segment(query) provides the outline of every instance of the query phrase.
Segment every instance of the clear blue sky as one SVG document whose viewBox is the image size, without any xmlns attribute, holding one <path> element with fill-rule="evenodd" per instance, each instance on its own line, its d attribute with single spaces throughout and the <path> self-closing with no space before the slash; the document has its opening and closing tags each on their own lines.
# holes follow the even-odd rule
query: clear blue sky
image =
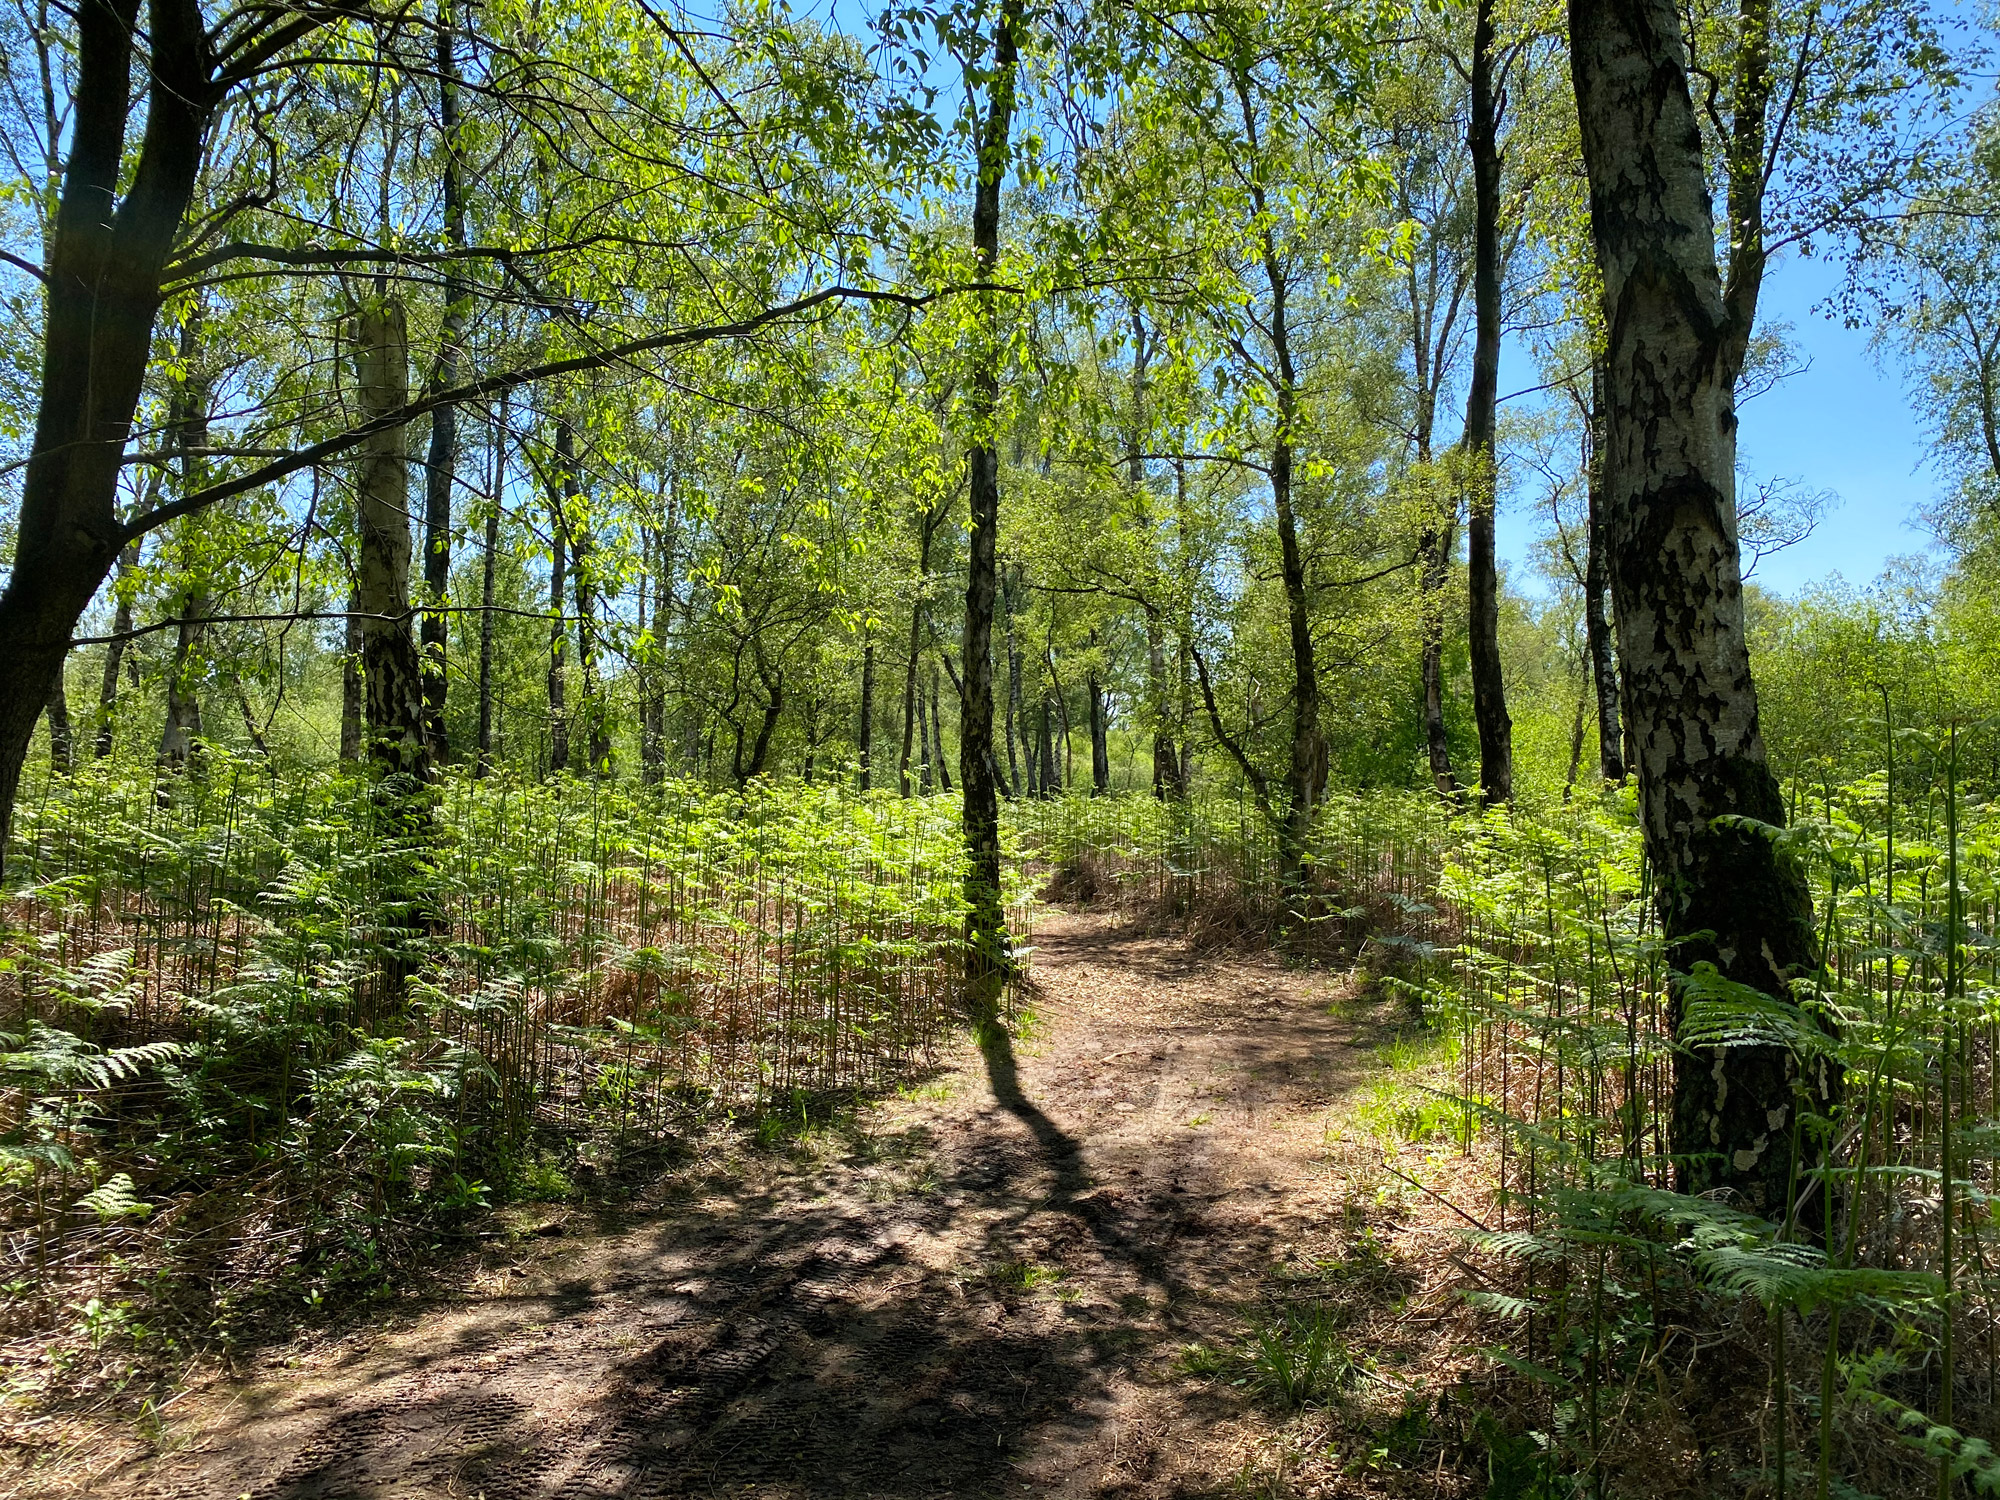
<svg viewBox="0 0 2000 1500">
<path fill-rule="evenodd" d="M 1760 301 L 1763 319 L 1792 324 L 1792 340 L 1811 364 L 1777 388 L 1751 401 L 1741 411 L 1741 453 L 1750 475 L 1784 477 L 1839 496 L 1839 502 L 1808 540 L 1762 561 L 1753 581 L 1776 592 L 1793 593 L 1838 573 L 1856 585 L 1872 581 L 1891 557 L 1927 552 L 1931 543 L 1918 521 L 1934 490 L 1933 476 L 1923 467 L 1925 435 L 1912 414 L 1892 357 L 1879 364 L 1869 350 L 1867 330 L 1850 330 L 1814 309 L 1841 285 L 1836 265 L 1790 257 L 1771 269 Z M 1523 561 L 1543 520 L 1531 508 L 1518 505 L 1500 520 L 1499 545 L 1520 584 L 1533 587 Z M 1526 355 L 1507 351 L 1519 374 Z"/>
</svg>

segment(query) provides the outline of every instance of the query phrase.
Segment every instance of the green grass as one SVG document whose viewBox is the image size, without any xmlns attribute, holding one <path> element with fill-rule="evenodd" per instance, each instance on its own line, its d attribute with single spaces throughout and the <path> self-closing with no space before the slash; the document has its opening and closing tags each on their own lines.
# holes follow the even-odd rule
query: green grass
<svg viewBox="0 0 2000 1500">
<path fill-rule="evenodd" d="M 1008 1261 L 994 1266 L 989 1273 L 988 1279 L 1000 1286 L 1025 1291 L 1032 1291 L 1055 1286 L 1063 1281 L 1067 1274 L 1063 1269 L 1029 1261 Z"/>
<path fill-rule="evenodd" d="M 1223 1381 L 1274 1409 L 1287 1412 L 1336 1403 L 1367 1371 L 1370 1365 L 1342 1337 L 1342 1313 L 1315 1300 L 1277 1306 L 1260 1317 L 1240 1341 L 1225 1345 L 1198 1343 L 1184 1347 L 1175 1362 L 1180 1372 L 1193 1378 Z"/>
</svg>

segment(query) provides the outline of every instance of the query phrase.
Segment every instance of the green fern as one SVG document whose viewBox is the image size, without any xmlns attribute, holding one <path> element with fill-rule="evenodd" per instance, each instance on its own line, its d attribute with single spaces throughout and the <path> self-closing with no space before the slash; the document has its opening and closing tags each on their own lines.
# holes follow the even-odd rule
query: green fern
<svg viewBox="0 0 2000 1500">
<path fill-rule="evenodd" d="M 154 1206 L 139 1199 L 130 1175 L 122 1172 L 116 1174 L 77 1201 L 74 1207 L 94 1213 L 102 1223 L 108 1224 L 122 1220 L 149 1217 Z"/>
</svg>

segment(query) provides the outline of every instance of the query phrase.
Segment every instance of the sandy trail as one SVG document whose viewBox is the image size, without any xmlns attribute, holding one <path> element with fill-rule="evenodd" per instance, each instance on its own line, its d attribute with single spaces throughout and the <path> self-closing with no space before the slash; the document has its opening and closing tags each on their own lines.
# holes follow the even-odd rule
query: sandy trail
<svg viewBox="0 0 2000 1500">
<path fill-rule="evenodd" d="M 1221 1398 L 1174 1372 L 1185 1343 L 1230 1326 L 1267 1272 L 1321 1230 L 1333 1202 L 1322 1155 L 1326 1125 L 1375 1064 L 1327 1007 L 1336 979 L 1286 971 L 1265 957 L 1194 957 L 1174 940 L 1135 936 L 1098 917 L 1054 916 L 1037 933 L 1038 1029 L 1012 1064 L 968 1051 L 944 1087 L 873 1107 L 828 1161 L 779 1160 L 707 1186 L 618 1234 L 527 1240 L 454 1300 L 317 1345 L 292 1346 L 179 1402 L 159 1455 L 101 1477 L 93 1493 L 156 1497 L 465 1497 L 1174 1495 L 1222 1484 L 1212 1439 Z"/>
</svg>

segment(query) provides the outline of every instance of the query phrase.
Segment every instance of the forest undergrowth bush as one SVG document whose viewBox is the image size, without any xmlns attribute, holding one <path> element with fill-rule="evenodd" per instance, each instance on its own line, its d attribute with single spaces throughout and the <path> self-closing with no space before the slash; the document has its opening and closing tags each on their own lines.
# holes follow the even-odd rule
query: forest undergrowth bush
<svg viewBox="0 0 2000 1500">
<path fill-rule="evenodd" d="M 791 783 L 726 793 L 683 782 L 648 791 L 606 782 L 445 775 L 429 798 L 429 838 L 415 845 L 356 776 L 329 771 L 270 776 L 263 762 L 212 751 L 199 774 L 167 778 L 106 762 L 48 781 L 18 816 L 0 944 L 0 1313 L 25 1366 L 53 1348 L 56 1384 L 120 1383 L 146 1363 L 249 1339 L 260 1316 L 284 1323 L 303 1305 L 387 1292 L 405 1256 L 502 1201 L 602 1189 L 739 1122 L 748 1141 L 771 1140 L 857 1096 L 919 1080 L 959 1013 L 963 857 L 954 804 Z"/>
<path fill-rule="evenodd" d="M 1079 795 L 1018 802 L 1011 809 L 1028 877 L 1044 899 L 1059 905 L 1118 911 L 1145 925 L 1179 934 L 1198 947 L 1279 947 L 1301 961 L 1365 957 L 1372 969 L 1387 972 L 1427 956 L 1435 937 L 1435 899 L 1444 851 L 1453 837 L 1453 820 L 1436 799 L 1400 792 L 1330 793 L 1316 818 L 1313 862 L 1304 883 L 1288 889 L 1279 879 L 1279 851 L 1272 829 L 1245 800 L 1208 792 L 1184 800 Z"/>
</svg>

